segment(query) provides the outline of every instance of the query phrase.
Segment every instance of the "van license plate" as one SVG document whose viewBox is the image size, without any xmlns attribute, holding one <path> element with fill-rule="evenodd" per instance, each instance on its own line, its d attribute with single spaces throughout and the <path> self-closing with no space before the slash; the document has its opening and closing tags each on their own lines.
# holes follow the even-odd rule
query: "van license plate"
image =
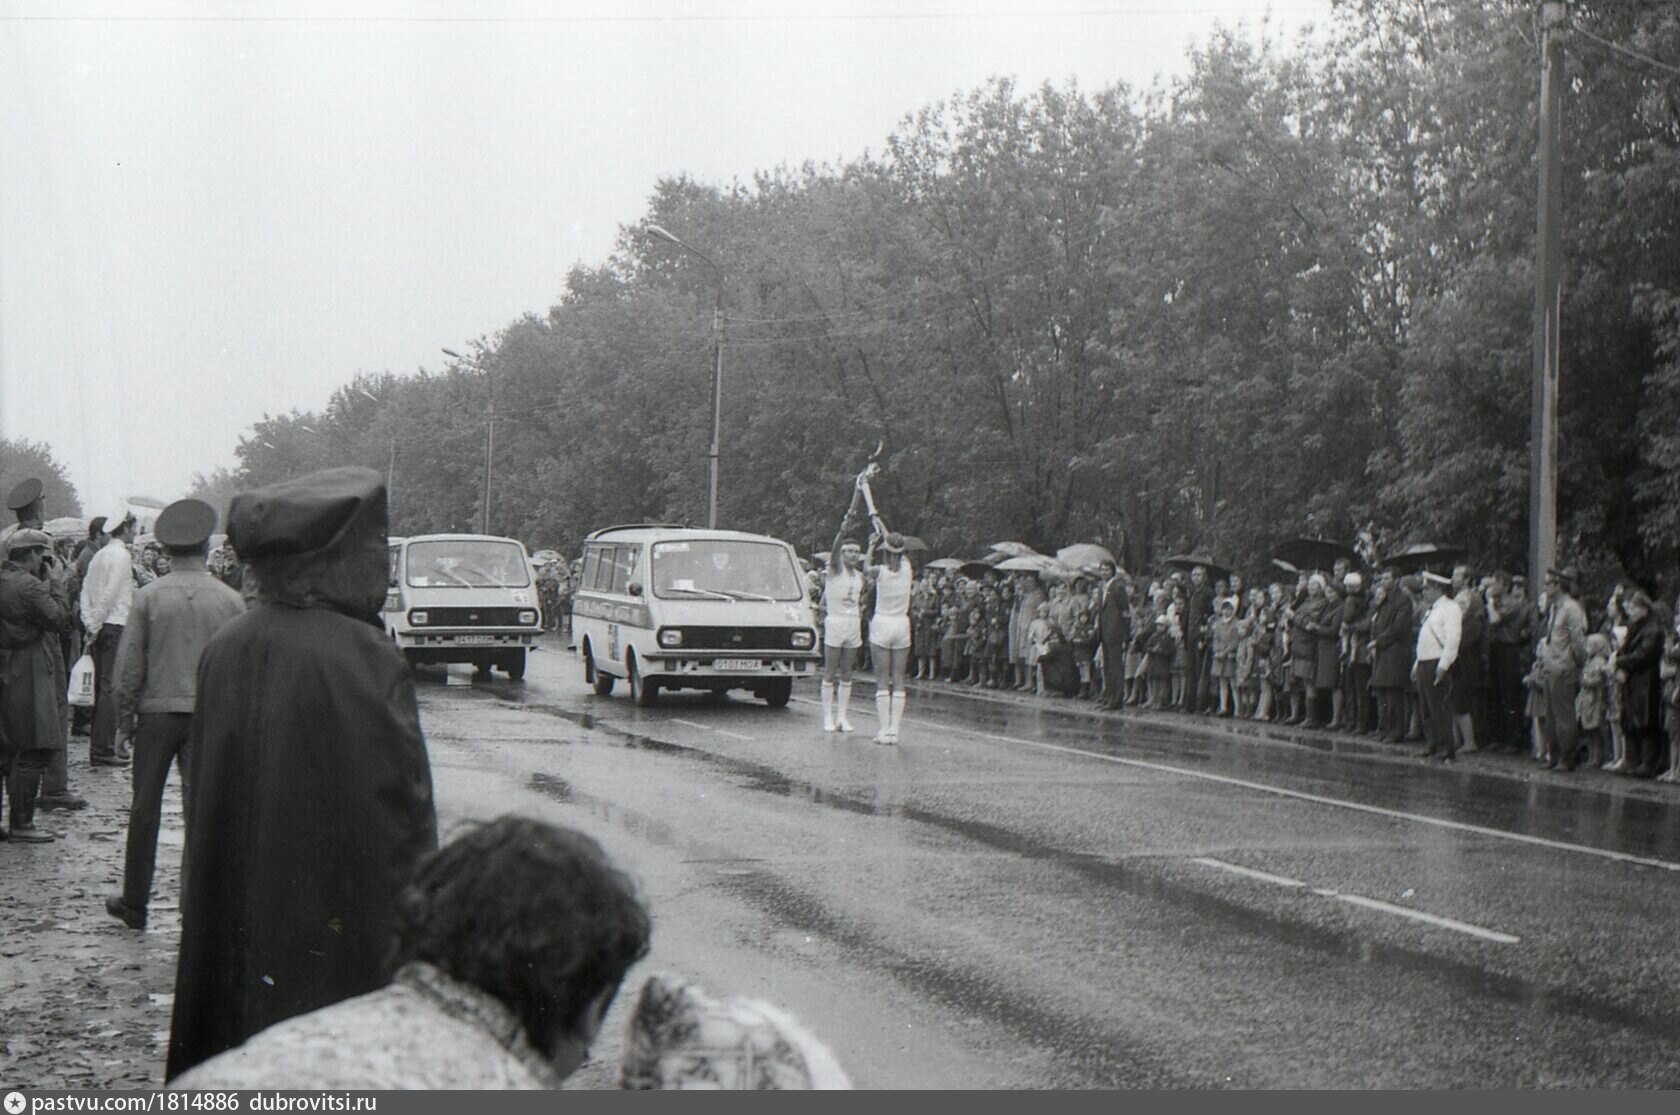
<svg viewBox="0 0 1680 1115">
<path fill-rule="evenodd" d="M 458 645 L 487 645 L 497 643 L 498 637 L 490 635 L 462 635 L 456 637 L 451 641 Z"/>
<path fill-rule="evenodd" d="M 753 659 L 716 659 L 712 668 L 721 671 L 759 671 L 763 665 L 761 660 Z"/>
</svg>

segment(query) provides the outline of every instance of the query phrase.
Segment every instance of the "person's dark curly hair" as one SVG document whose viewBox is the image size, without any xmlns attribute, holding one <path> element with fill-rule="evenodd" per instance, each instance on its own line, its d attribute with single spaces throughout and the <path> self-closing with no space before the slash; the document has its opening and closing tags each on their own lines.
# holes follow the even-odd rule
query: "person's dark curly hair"
<svg viewBox="0 0 1680 1115">
<path fill-rule="evenodd" d="M 559 1037 L 577 1034 L 589 1005 L 603 991 L 616 991 L 629 967 L 647 954 L 651 921 L 631 879 L 613 865 L 597 841 L 579 832 L 525 818 L 506 816 L 467 832 L 424 860 L 400 901 L 394 965 L 423 961 L 498 998 L 518 1015 L 533 1046 L 546 1053 Z"/>
</svg>

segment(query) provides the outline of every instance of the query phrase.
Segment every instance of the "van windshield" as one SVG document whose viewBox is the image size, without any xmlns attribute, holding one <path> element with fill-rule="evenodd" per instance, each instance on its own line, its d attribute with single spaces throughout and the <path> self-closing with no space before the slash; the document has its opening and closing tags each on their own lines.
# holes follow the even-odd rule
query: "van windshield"
<svg viewBox="0 0 1680 1115">
<path fill-rule="evenodd" d="M 804 598 L 801 582 L 791 555 L 784 546 L 770 542 L 705 539 L 654 543 L 652 559 L 652 583 L 656 596 L 668 598 L 725 598 L 733 600 L 797 601 Z"/>
<path fill-rule="evenodd" d="M 414 587 L 464 587 L 515 588 L 529 586 L 530 578 L 521 548 L 515 543 L 487 540 L 460 540 L 413 542 L 407 549 L 407 585 Z"/>
</svg>

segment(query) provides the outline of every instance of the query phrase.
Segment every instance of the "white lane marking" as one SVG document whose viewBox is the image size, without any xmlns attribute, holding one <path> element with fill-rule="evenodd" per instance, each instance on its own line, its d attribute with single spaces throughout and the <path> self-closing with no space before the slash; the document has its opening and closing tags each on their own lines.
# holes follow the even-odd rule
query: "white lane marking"
<svg viewBox="0 0 1680 1115">
<path fill-rule="evenodd" d="M 1149 760 L 1123 758 L 1066 746 L 979 731 L 919 718 L 905 718 L 905 723 L 936 728 L 976 738 L 1022 746 L 1248 789 L 1281 797 L 1552 849 L 1590 855 L 1613 861 L 1680 872 L 1680 863 L 1624 853 L 1446 819 L 1385 808 L 1172 765 Z"/>
<path fill-rule="evenodd" d="M 756 741 L 756 737 L 745 735 L 714 726 L 679 718 L 672 717 L 666 722 L 678 724 L 701 730 L 713 732 L 739 740 L 751 742 Z"/>
<path fill-rule="evenodd" d="M 1309 889 L 1318 896 L 1436 926 L 1497 943 L 1512 944 L 1521 943 L 1519 937 L 1499 931 L 1362 896 L 1326 888 L 1313 887 L 1299 880 L 1237 865 L 1209 857 L 1195 857 L 1192 862 L 1265 882 L 1296 889 Z"/>
</svg>

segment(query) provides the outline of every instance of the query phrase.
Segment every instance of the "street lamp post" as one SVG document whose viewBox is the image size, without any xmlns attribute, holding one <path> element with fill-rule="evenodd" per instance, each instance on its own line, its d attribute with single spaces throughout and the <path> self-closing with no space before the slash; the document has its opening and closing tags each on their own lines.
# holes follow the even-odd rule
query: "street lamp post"
<svg viewBox="0 0 1680 1115">
<path fill-rule="evenodd" d="M 474 361 L 485 375 L 488 395 L 487 411 L 484 490 L 483 494 L 482 533 L 487 535 L 491 533 L 492 488 L 495 405 L 493 381 L 489 365 L 481 356 Z M 444 347 L 441 352 L 458 360 L 465 359 L 460 353 Z M 394 467 L 394 452 L 393 448 L 393 471 Z"/>
<path fill-rule="evenodd" d="M 722 271 L 707 255 L 660 226 L 651 224 L 644 227 L 650 234 L 668 242 L 695 256 L 711 269 L 716 282 L 713 324 L 714 355 L 711 394 L 711 433 L 708 457 L 708 500 L 707 523 L 708 529 L 716 529 L 718 516 L 718 490 L 723 362 L 723 316 L 722 305 L 724 278 Z"/>
</svg>

